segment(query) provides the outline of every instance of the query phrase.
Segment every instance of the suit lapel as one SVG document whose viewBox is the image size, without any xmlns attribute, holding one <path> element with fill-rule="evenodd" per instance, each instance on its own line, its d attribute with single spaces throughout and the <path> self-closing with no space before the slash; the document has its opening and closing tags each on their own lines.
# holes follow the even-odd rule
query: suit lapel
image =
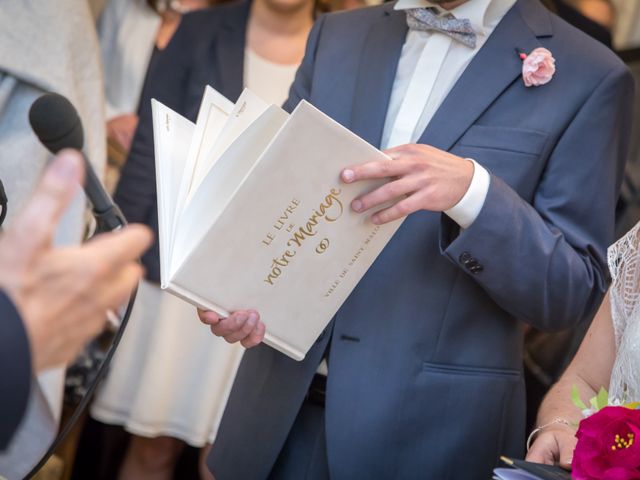
<svg viewBox="0 0 640 480">
<path fill-rule="evenodd" d="M 538 37 L 551 36 L 549 14 L 537 0 L 519 0 L 501 21 L 487 41 L 476 55 L 440 107 L 419 139 L 418 143 L 428 144 L 443 150 L 449 150 L 466 131 L 494 101 L 497 97 L 515 81 L 519 81 L 522 73 L 522 62 L 516 51 L 528 53 L 541 46 Z"/>
<path fill-rule="evenodd" d="M 379 146 L 397 66 L 407 32 L 406 17 L 404 12 L 394 11 L 390 6 L 370 28 L 365 41 L 358 70 L 350 129 L 374 146 Z"/>
<path fill-rule="evenodd" d="M 241 93 L 244 87 L 244 61 L 247 26 L 251 1 L 243 1 L 235 10 L 228 12 L 220 26 L 220 31 L 217 37 L 216 48 L 217 59 L 216 70 L 216 76 L 219 81 L 218 90 L 230 100 L 235 101 Z"/>
</svg>

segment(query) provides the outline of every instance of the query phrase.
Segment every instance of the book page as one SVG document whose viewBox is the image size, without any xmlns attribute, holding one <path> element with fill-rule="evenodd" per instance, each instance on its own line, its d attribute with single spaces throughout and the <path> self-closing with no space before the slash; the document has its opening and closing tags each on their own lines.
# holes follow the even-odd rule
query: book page
<svg viewBox="0 0 640 480">
<path fill-rule="evenodd" d="M 173 228 L 176 216 L 176 208 L 181 181 L 185 175 L 185 170 L 187 163 L 187 151 L 184 147 L 191 142 L 195 128 L 194 124 L 156 100 L 152 98 L 152 116 L 154 139 L 159 232 L 161 283 L 166 284 L 168 269 L 170 262 L 171 243 Z"/>
<path fill-rule="evenodd" d="M 221 131 L 215 140 L 211 142 L 212 146 L 199 160 L 195 167 L 193 177 L 187 198 L 188 203 L 211 168 L 236 139 L 269 107 L 269 104 L 249 90 L 245 89 L 238 99 L 233 109 L 229 115 Z"/>
<path fill-rule="evenodd" d="M 520 470 L 503 468 L 498 468 L 494 470 L 494 480 L 541 480 L 540 477 L 531 474 Z"/>
<path fill-rule="evenodd" d="M 194 173 L 198 164 L 204 162 L 206 155 L 211 149 L 222 132 L 229 117 L 234 108 L 234 104 L 210 86 L 206 86 L 199 110 L 192 140 L 190 144 L 185 144 L 184 149 L 188 148 L 188 154 L 185 169 L 188 173 L 184 175 L 181 181 L 176 207 L 176 211 L 182 211 L 193 181 Z M 176 231 L 172 231 L 172 244 Z"/>
<path fill-rule="evenodd" d="M 205 176 L 190 201 L 185 205 L 176 224 L 177 233 L 174 239 L 171 269 L 172 273 L 180 266 L 183 260 L 201 240 L 223 211 L 237 190 L 289 116 L 284 110 L 273 105 L 265 110 L 226 150 Z"/>
</svg>

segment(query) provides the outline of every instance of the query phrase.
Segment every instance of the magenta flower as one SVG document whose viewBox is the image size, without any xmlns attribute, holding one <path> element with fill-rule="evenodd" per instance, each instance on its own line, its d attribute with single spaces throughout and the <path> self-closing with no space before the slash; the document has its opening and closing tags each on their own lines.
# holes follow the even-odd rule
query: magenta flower
<svg viewBox="0 0 640 480">
<path fill-rule="evenodd" d="M 574 454 L 572 465 L 572 476 L 577 480 L 640 480 L 640 410 L 634 410 L 623 407 L 606 407 L 582 421 L 576 434 L 578 441 Z"/>
</svg>

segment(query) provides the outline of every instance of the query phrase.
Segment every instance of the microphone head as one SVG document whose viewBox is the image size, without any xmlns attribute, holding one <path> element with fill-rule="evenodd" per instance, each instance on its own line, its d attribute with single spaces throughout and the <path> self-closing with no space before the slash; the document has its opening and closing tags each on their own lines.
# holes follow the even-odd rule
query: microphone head
<svg viewBox="0 0 640 480">
<path fill-rule="evenodd" d="M 54 154 L 65 148 L 82 149 L 84 141 L 82 123 L 75 108 L 67 98 L 61 95 L 53 93 L 41 95 L 32 105 L 29 112 L 29 121 L 34 132 L 45 147 Z"/>
</svg>

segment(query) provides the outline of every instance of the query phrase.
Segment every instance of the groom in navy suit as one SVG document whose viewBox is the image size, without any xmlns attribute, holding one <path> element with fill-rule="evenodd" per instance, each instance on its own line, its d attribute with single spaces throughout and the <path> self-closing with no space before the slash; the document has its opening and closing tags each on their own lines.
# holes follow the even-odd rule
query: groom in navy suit
<svg viewBox="0 0 640 480">
<path fill-rule="evenodd" d="M 447 1 L 401 0 L 396 3 L 321 17 L 315 25 L 286 107 L 290 110 L 303 98 L 374 145 L 385 148 L 394 161 L 350 166 L 347 158 L 341 176 L 346 183 L 373 177 L 390 177 L 385 186 L 353 202 L 351 208 L 381 223 L 405 215 L 405 222 L 336 315 L 302 363 L 294 361 L 262 344 L 246 351 L 208 463 L 217 480 L 280 478 L 487 480 L 500 454 L 523 456 L 525 400 L 521 366 L 524 323 L 543 329 L 563 329 L 591 318 L 607 289 L 606 249 L 613 239 L 614 209 L 627 149 L 634 82 L 624 66 L 610 51 L 548 12 L 537 0 L 469 0 Z M 259 343 L 265 330 L 256 311 L 242 310 L 223 320 L 211 312 L 199 312 L 214 333 L 250 347 Z M 394 205 L 380 212 L 380 205 L 390 200 Z M 523 78 L 523 66 L 532 68 Z"/>
</svg>

